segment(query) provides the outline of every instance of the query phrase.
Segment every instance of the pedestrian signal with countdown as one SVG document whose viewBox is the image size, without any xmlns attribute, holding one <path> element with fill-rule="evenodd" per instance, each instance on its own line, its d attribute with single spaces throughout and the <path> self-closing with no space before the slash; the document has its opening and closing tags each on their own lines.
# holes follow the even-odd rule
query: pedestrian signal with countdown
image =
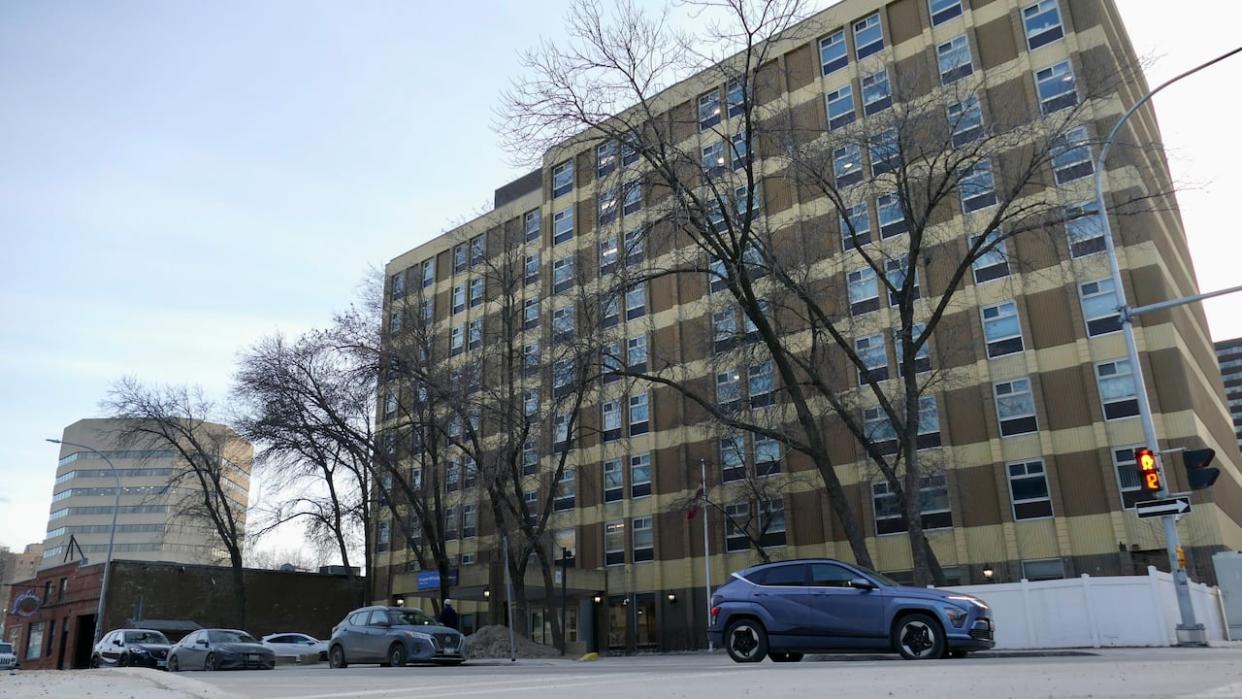
<svg viewBox="0 0 1242 699">
<path fill-rule="evenodd" d="M 1148 448 L 1140 448 L 1135 450 L 1135 456 L 1143 489 L 1149 492 L 1154 493 L 1161 491 L 1163 487 L 1161 476 L 1154 452 Z"/>
</svg>

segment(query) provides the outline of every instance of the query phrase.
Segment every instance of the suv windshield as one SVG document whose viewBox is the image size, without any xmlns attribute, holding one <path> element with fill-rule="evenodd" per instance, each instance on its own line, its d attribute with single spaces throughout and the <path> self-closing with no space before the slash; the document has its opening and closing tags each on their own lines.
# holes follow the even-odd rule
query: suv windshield
<svg viewBox="0 0 1242 699">
<path fill-rule="evenodd" d="M 391 623 L 395 625 L 432 625 L 436 623 L 432 618 L 420 610 L 414 609 L 405 609 L 401 610 L 390 610 L 390 615 Z"/>
<path fill-rule="evenodd" d="M 13 647 L 8 643 L 0 643 L 0 653 L 13 653 Z"/>
<path fill-rule="evenodd" d="M 209 640 L 213 643 L 256 643 L 255 639 L 248 634 L 242 632 L 230 630 L 211 630 L 209 633 Z"/>
<path fill-rule="evenodd" d="M 864 572 L 876 582 L 883 586 L 901 587 L 902 584 L 884 575 L 866 567 L 856 564 L 852 564 L 856 568 Z"/>
<path fill-rule="evenodd" d="M 124 635 L 124 639 L 126 643 L 169 644 L 167 638 L 161 633 L 153 631 L 127 631 Z"/>
</svg>

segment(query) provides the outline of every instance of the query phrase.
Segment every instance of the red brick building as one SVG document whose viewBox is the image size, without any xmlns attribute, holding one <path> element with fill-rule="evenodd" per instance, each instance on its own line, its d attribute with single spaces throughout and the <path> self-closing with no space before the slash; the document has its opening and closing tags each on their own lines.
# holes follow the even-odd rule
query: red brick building
<svg viewBox="0 0 1242 699">
<path fill-rule="evenodd" d="M 12 643 L 23 669 L 68 669 L 88 666 L 93 638 L 103 566 L 99 564 L 82 566 L 77 561 L 39 571 L 33 579 L 13 583 L 11 597 L 7 606 L 6 639 Z"/>
</svg>

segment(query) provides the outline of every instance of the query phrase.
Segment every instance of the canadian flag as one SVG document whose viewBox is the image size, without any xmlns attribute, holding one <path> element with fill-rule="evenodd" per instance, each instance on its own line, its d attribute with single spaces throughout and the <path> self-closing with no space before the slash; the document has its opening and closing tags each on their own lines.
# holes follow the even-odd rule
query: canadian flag
<svg viewBox="0 0 1242 699">
<path fill-rule="evenodd" d="M 692 499 L 693 504 L 687 512 L 687 517 L 688 521 L 693 521 L 696 517 L 700 508 L 700 504 L 704 497 L 705 493 L 702 482 Z"/>
</svg>

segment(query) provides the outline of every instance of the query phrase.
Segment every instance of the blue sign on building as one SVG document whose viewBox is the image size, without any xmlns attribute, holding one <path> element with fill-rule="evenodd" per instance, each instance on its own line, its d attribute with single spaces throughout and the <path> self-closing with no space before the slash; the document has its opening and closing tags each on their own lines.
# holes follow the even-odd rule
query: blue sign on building
<svg viewBox="0 0 1242 699">
<path fill-rule="evenodd" d="M 420 571 L 417 575 L 417 590 L 434 590 L 440 588 L 440 575 L 438 571 Z M 458 583 L 458 569 L 455 568 L 450 570 L 449 579 L 449 586 L 456 586 Z"/>
</svg>

